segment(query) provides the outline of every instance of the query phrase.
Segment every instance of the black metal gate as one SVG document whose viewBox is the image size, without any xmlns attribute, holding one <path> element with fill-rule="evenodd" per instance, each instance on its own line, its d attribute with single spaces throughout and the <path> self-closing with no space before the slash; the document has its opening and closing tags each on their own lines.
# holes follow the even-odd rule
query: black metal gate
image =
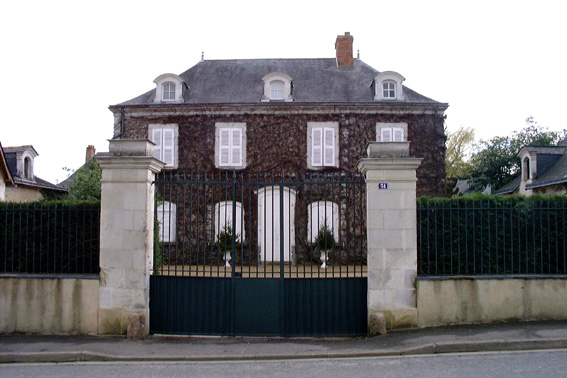
<svg viewBox="0 0 567 378">
<path fill-rule="evenodd" d="M 150 280 L 150 329 L 152 333 L 175 334 L 224 335 L 331 336 L 348 336 L 365 335 L 367 327 L 367 297 L 365 184 L 363 176 L 351 173 L 276 175 L 246 175 L 233 173 L 217 174 L 161 174 L 156 181 L 156 237 L 153 273 Z"/>
</svg>

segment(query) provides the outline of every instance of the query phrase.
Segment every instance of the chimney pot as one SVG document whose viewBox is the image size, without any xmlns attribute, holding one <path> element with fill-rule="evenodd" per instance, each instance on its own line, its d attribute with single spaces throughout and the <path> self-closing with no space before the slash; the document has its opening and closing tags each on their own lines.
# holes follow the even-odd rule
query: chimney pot
<svg viewBox="0 0 567 378">
<path fill-rule="evenodd" d="M 96 152 L 94 145 L 88 145 L 87 149 L 86 150 L 86 155 L 85 162 L 89 162 L 94 156 Z"/>
</svg>

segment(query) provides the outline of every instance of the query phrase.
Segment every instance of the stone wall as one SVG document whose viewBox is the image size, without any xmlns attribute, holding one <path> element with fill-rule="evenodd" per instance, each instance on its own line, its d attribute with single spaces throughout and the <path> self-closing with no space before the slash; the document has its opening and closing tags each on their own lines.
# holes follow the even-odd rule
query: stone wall
<svg viewBox="0 0 567 378">
<path fill-rule="evenodd" d="M 567 320 L 567 302 L 565 298 L 567 291 L 567 280 L 563 279 L 543 278 L 545 279 L 529 278 L 527 279 L 469 279 L 417 280 L 417 301 L 419 326 L 423 327 L 455 324 L 482 323 L 517 320 Z"/>
<path fill-rule="evenodd" d="M 0 282 L 0 333 L 29 333 L 52 334 L 97 334 L 97 322 L 99 283 L 98 277 L 94 279 L 66 278 L 1 277 Z"/>
<path fill-rule="evenodd" d="M 332 106 L 327 113 L 319 107 L 317 111 L 305 112 L 286 110 L 256 112 L 250 107 L 250 112 L 242 111 L 230 113 L 222 112 L 212 107 L 209 112 L 202 108 L 198 112 L 180 109 L 173 110 L 161 108 L 128 109 L 125 113 L 124 128 L 121 138 L 148 139 L 148 125 L 156 123 L 166 124 L 174 123 L 179 125 L 179 169 L 187 171 L 215 171 L 215 122 L 245 122 L 247 130 L 247 155 L 246 173 L 281 172 L 282 168 L 288 172 L 299 172 L 307 170 L 307 122 L 339 122 L 339 170 L 356 172 L 356 165 L 359 159 L 366 157 L 366 148 L 367 142 L 376 140 L 376 123 L 381 122 L 399 123 L 403 122 L 408 124 L 408 138 L 411 142 L 410 156 L 425 159 L 417 172 L 418 181 L 417 185 L 418 195 L 445 196 L 445 170 L 444 166 L 445 150 L 444 115 L 407 113 L 400 111 L 396 114 L 385 114 L 366 111 L 348 113 L 348 110 L 334 111 Z"/>
</svg>

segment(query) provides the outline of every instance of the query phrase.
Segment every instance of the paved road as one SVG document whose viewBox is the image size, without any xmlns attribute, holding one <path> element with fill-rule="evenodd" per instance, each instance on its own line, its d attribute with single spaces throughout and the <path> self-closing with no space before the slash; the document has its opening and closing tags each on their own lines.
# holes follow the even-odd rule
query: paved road
<svg viewBox="0 0 567 378">
<path fill-rule="evenodd" d="M 326 359 L 212 362 L 166 362 L 84 363 L 49 364 L 12 364 L 0 365 L 0 377 L 18 378 L 22 377 L 69 378 L 89 377 L 160 378 L 194 377 L 199 378 L 245 377 L 254 378 L 324 377 L 328 378 L 361 377 L 416 377 L 431 378 L 436 377 L 477 378 L 488 377 L 492 378 L 509 377 L 519 378 L 548 377 L 564 377 L 567 366 L 567 350 L 549 350 L 544 351 L 501 352 L 389 357 Z"/>
</svg>

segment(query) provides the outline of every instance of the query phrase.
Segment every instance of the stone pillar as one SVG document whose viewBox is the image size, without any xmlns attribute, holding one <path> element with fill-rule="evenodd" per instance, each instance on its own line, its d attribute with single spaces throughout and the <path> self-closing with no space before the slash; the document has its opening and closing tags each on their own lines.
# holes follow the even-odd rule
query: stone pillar
<svg viewBox="0 0 567 378">
<path fill-rule="evenodd" d="M 149 333 L 149 279 L 153 256 L 154 188 L 152 184 L 156 175 L 165 165 L 153 157 L 154 144 L 147 140 L 110 140 L 109 153 L 96 155 L 96 160 L 102 169 L 101 226 L 100 235 L 100 271 L 98 329 L 98 334 L 126 334 L 128 329 L 132 328 L 139 338 Z"/>
<path fill-rule="evenodd" d="M 361 159 L 358 163 L 358 169 L 366 176 L 367 190 L 368 294 L 368 322 L 370 335 L 383 334 L 388 329 L 414 327 L 418 324 L 415 284 L 417 272 L 416 171 L 423 159 L 409 158 L 409 142 L 370 142 L 368 146 L 368 158 Z"/>
</svg>

